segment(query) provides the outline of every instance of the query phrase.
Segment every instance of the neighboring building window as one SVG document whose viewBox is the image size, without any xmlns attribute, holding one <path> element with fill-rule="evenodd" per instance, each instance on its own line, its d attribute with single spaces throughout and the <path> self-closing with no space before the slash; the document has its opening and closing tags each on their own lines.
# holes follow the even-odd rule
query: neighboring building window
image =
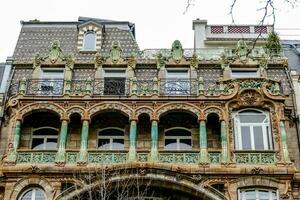
<svg viewBox="0 0 300 200">
<path fill-rule="evenodd" d="M 231 77 L 234 78 L 258 78 L 259 76 L 258 70 L 256 69 L 232 69 Z"/>
<path fill-rule="evenodd" d="M 35 82 L 37 81 L 38 87 L 38 94 L 41 95 L 62 95 L 63 91 L 63 87 L 64 71 L 60 69 L 44 69 L 42 72 L 41 76 L 41 80 L 34 80 L 33 81 L 31 87 L 29 84 L 28 88 L 30 88 L 34 89 L 35 87 Z M 29 90 L 29 92 L 33 92 L 31 91 Z"/>
<path fill-rule="evenodd" d="M 123 129 L 111 127 L 112 128 L 106 128 L 99 131 L 98 136 L 98 148 L 102 149 L 113 150 L 123 150 L 124 148 L 124 131 Z"/>
<path fill-rule="evenodd" d="M 96 33 L 93 31 L 89 31 L 85 33 L 84 37 L 83 46 L 83 50 L 90 51 L 94 51 L 96 48 Z"/>
<path fill-rule="evenodd" d="M 125 69 L 117 69 L 115 70 L 104 70 L 104 95 L 125 95 L 126 91 L 126 73 Z"/>
<path fill-rule="evenodd" d="M 46 200 L 46 196 L 44 191 L 42 189 L 38 188 L 31 188 L 27 190 L 21 195 L 22 196 L 18 199 L 21 200 Z"/>
<path fill-rule="evenodd" d="M 250 188 L 252 189 L 246 189 L 240 190 L 239 195 L 239 200 L 279 200 L 278 196 L 277 191 L 273 190 L 263 189 L 256 189 Z"/>
<path fill-rule="evenodd" d="M 172 128 L 165 131 L 165 149 L 168 150 L 191 150 L 192 148 L 192 138 L 191 133 L 188 129 L 179 127 L 177 128 Z"/>
<path fill-rule="evenodd" d="M 270 126 L 269 113 L 255 110 L 245 110 L 239 112 L 234 115 L 235 131 L 235 144 L 237 150 L 273 150 L 273 145 Z"/>
<path fill-rule="evenodd" d="M 187 69 L 179 70 L 168 69 L 166 72 L 165 90 L 165 94 L 170 95 L 189 95 L 190 93 L 190 83 L 189 72 Z"/>
<path fill-rule="evenodd" d="M 32 149 L 41 150 L 53 150 L 57 149 L 58 135 L 58 130 L 54 128 L 50 127 L 43 127 L 35 130 L 34 131 L 32 137 L 32 142 L 31 147 Z"/>
</svg>

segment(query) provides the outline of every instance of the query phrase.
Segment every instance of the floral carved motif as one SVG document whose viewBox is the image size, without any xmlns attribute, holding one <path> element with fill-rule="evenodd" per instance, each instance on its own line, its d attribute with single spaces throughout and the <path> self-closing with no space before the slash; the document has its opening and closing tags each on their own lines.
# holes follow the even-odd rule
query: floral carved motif
<svg viewBox="0 0 300 200">
<path fill-rule="evenodd" d="M 245 90 L 247 91 L 243 91 L 240 95 L 239 103 L 240 105 L 249 106 L 258 105 L 260 102 L 262 98 L 260 94 L 254 90 Z"/>
</svg>

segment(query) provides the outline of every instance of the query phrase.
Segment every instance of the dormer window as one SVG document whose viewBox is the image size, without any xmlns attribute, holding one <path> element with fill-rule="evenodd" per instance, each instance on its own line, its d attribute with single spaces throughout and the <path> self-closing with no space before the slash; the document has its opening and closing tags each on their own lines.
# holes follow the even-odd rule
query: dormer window
<svg viewBox="0 0 300 200">
<path fill-rule="evenodd" d="M 89 31 L 84 34 L 83 50 L 88 51 L 92 51 L 96 50 L 96 33 L 93 31 Z"/>
</svg>

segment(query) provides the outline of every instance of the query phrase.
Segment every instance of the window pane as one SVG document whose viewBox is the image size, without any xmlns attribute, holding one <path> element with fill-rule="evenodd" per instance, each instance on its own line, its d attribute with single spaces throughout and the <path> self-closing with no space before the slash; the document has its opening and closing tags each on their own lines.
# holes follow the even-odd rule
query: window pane
<svg viewBox="0 0 300 200">
<path fill-rule="evenodd" d="M 122 139 L 115 139 L 113 140 L 114 142 L 112 144 L 112 149 L 117 150 L 123 150 L 124 148 L 124 140 Z"/>
<path fill-rule="evenodd" d="M 276 192 L 272 192 L 272 200 L 278 200 L 277 195 L 277 193 Z"/>
<path fill-rule="evenodd" d="M 263 135 L 263 131 L 261 126 L 254 126 L 253 128 L 254 134 L 253 132 L 254 136 L 254 140 L 255 148 L 256 150 L 261 149 L 259 150 L 264 149 L 264 142 Z"/>
<path fill-rule="evenodd" d="M 31 200 L 32 198 L 33 192 L 34 191 L 30 190 L 29 191 L 25 193 L 21 199 L 22 200 Z"/>
<path fill-rule="evenodd" d="M 57 138 L 48 138 L 46 144 L 45 145 L 45 149 L 49 149 L 47 150 L 53 149 L 51 150 L 57 149 Z"/>
<path fill-rule="evenodd" d="M 32 149 L 43 149 L 44 138 L 33 138 L 32 141 Z"/>
<path fill-rule="evenodd" d="M 84 48 L 82 49 L 87 50 L 95 50 L 96 34 L 93 32 L 89 32 L 85 34 L 84 39 Z"/>
<path fill-rule="evenodd" d="M 179 148 L 181 150 L 188 150 L 192 149 L 191 142 L 191 140 L 189 139 L 180 139 Z"/>
<path fill-rule="evenodd" d="M 255 190 L 249 190 L 251 191 L 246 191 L 244 192 L 244 196 L 245 200 L 256 200 L 256 194 Z"/>
<path fill-rule="evenodd" d="M 240 122 L 243 123 L 263 123 L 266 117 L 266 115 L 262 114 L 253 114 L 245 115 L 247 114 L 243 114 L 239 115 L 240 117 Z"/>
<path fill-rule="evenodd" d="M 176 150 L 177 148 L 177 144 L 176 139 L 165 139 L 165 149 L 168 150 Z"/>
<path fill-rule="evenodd" d="M 191 146 L 191 139 L 180 139 L 180 143 L 181 143 Z"/>
<path fill-rule="evenodd" d="M 269 200 L 269 191 L 259 191 L 259 199 L 262 200 Z"/>
<path fill-rule="evenodd" d="M 45 200 L 45 196 L 43 191 L 39 190 L 36 190 L 35 196 L 35 200 Z"/>
<path fill-rule="evenodd" d="M 242 145 L 242 149 L 246 150 L 250 150 L 251 148 L 251 142 L 250 131 L 250 127 L 246 126 L 242 126 L 241 129 L 241 133 Z"/>
<path fill-rule="evenodd" d="M 248 71 L 244 70 L 232 70 L 232 72 L 231 76 L 234 78 L 245 78 L 254 77 L 258 77 L 257 71 L 256 70 L 250 71 L 246 70 Z"/>
<path fill-rule="evenodd" d="M 99 139 L 98 142 L 98 148 L 109 149 L 110 145 L 109 146 L 110 142 L 110 139 Z"/>
</svg>

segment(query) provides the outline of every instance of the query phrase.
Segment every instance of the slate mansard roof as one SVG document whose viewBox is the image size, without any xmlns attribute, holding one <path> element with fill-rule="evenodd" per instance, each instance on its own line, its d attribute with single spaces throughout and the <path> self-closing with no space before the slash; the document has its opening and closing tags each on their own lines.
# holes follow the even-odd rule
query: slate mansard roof
<svg viewBox="0 0 300 200">
<path fill-rule="evenodd" d="M 66 55 L 72 53 L 75 57 L 77 63 L 92 62 L 94 59 L 94 52 L 81 52 L 78 48 L 78 37 L 79 29 L 77 27 L 85 23 L 91 22 L 99 24 L 103 27 L 102 42 L 100 54 L 108 54 L 111 48 L 112 41 L 119 41 L 123 52 L 123 54 L 130 54 L 134 52 L 137 53 L 139 48 L 135 39 L 135 27 L 133 23 L 121 21 L 115 21 L 91 18 L 79 17 L 78 22 L 41 22 L 36 20 L 25 22 L 21 22 L 22 26 L 20 33 L 13 56 L 14 62 L 16 64 L 27 63 L 31 63 L 34 56 L 37 52 L 41 55 L 48 55 L 51 44 L 54 40 L 59 40 L 62 54 Z"/>
<path fill-rule="evenodd" d="M 282 40 L 281 42 L 284 52 L 285 55 L 288 59 L 288 64 L 290 69 L 295 70 L 300 74 L 300 40 Z"/>
</svg>

